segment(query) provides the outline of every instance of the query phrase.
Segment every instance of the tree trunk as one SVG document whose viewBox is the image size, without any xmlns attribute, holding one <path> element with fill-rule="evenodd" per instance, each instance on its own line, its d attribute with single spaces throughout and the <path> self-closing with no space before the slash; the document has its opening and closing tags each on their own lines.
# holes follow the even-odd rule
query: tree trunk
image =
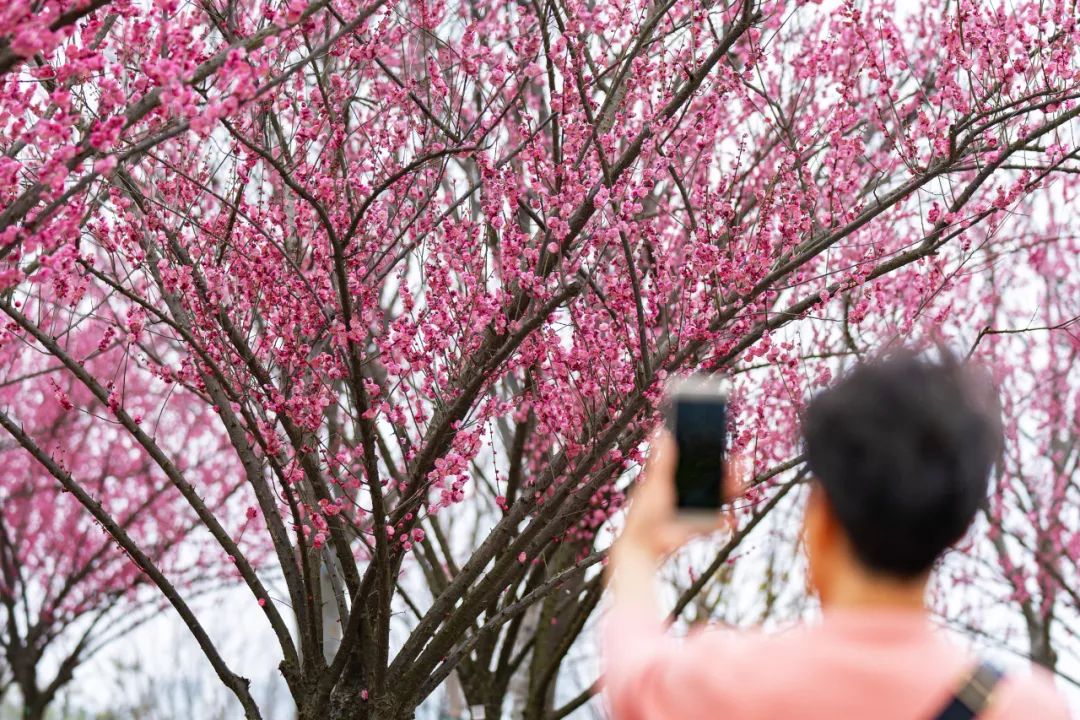
<svg viewBox="0 0 1080 720">
<path fill-rule="evenodd" d="M 21 720 L 44 720 L 48 705 L 44 702 L 37 701 L 33 702 L 28 702 L 24 703 L 21 714 Z"/>
</svg>

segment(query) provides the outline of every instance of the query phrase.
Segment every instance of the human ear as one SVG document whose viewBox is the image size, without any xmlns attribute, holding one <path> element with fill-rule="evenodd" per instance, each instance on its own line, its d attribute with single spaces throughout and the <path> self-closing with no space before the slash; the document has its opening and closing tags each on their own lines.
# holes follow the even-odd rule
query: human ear
<svg viewBox="0 0 1080 720">
<path fill-rule="evenodd" d="M 835 537 L 834 521 L 823 489 L 815 483 L 811 487 L 804 514 L 802 537 L 803 548 L 807 558 L 807 592 L 821 596 L 827 585 L 832 547 Z"/>
</svg>

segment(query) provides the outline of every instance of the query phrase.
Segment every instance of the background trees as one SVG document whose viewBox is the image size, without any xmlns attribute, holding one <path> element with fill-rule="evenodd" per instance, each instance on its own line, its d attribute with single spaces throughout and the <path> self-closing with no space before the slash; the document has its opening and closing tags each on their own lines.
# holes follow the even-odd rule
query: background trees
<svg viewBox="0 0 1080 720">
<path fill-rule="evenodd" d="M 997 477 L 997 492 L 985 514 L 985 541 L 971 543 L 971 561 L 957 564 L 955 579 L 966 589 L 953 599 L 968 604 L 966 611 L 956 613 L 956 620 L 966 631 L 981 635 L 1058 673 L 1075 686 L 1078 680 L 1075 658 L 1079 603 L 1076 591 L 1080 520 L 1076 515 L 1080 476 L 1077 453 L 1080 448 L 1080 397 L 1080 334 L 1077 327 L 1080 322 L 1080 246 L 1076 240 L 1075 221 L 1057 210 L 1069 203 L 1067 198 L 1054 198 L 1053 208 L 1038 220 L 1057 233 L 1051 244 L 1019 236 L 985 254 L 989 276 L 976 317 L 982 318 L 975 340 L 979 357 L 992 366 L 1002 388 L 1008 422 L 1008 447 Z M 1003 616 L 1001 607 L 1010 607 L 1012 612 Z"/>
<path fill-rule="evenodd" d="M 17 687 L 25 720 L 44 718 L 46 709 L 72 680 L 76 667 L 162 610 L 160 597 L 99 522 L 30 454 L 9 437 L 0 447 L 0 665 L 7 670 L 3 690 Z M 224 565 L 218 552 L 205 543 L 189 509 L 168 493 L 154 463 L 131 438 L 106 419 L 110 411 L 50 358 L 10 346 L 4 365 L 6 373 L 0 391 L 6 403 L 18 405 L 22 431 L 32 436 L 61 472 L 77 472 L 88 498 L 106 511 L 126 534 L 140 543 L 192 597 L 223 581 Z M 196 479 L 208 499 L 223 506 L 239 485 L 227 454 L 222 454 L 209 409 L 136 372 L 124 373 L 117 393 L 129 407 L 138 408 L 148 430 L 185 473 Z M 109 376 L 123 360 L 114 344 L 74 329 L 69 347 L 84 359 L 85 366 Z"/>
<path fill-rule="evenodd" d="M 303 718 L 407 717 L 454 673 L 466 702 L 496 717 L 510 704 L 525 717 L 565 717 L 590 700 L 596 686 L 568 687 L 566 665 L 602 598 L 598 575 L 608 525 L 633 477 L 665 376 L 691 369 L 726 371 L 737 378 L 734 445 L 753 453 L 756 487 L 744 509 L 746 530 L 693 576 L 681 605 L 688 605 L 800 484 L 795 418 L 806 395 L 852 358 L 940 327 L 965 332 L 965 303 L 996 298 L 991 256 L 1007 236 L 1075 253 L 1057 228 L 1026 218 L 1046 189 L 1067 187 L 1076 173 L 1076 17 L 1068 3 L 928 3 L 906 18 L 888 3 L 688 2 L 223 2 L 102 2 L 15 3 L 2 15 L 0 214 L 5 349 L 13 394 L 0 410 L 3 429 L 100 522 L 174 608 L 248 718 L 263 715 L 243 676 L 225 660 L 154 546 L 126 531 L 116 511 L 93 503 L 93 468 L 62 462 L 22 401 L 35 391 L 13 368 L 34 352 L 81 389 L 68 410 L 115 433 L 151 463 L 149 476 L 127 479 L 187 508 L 251 593 L 251 615 L 279 641 L 282 674 Z M 208 479 L 181 460 L 173 435 L 150 431 L 144 406 L 117 389 L 131 376 L 157 379 L 217 418 L 197 423 L 222 445 L 244 487 L 233 503 L 208 502 Z M 84 338 L 116 348 L 105 361 L 90 362 Z M 249 516 L 258 528 L 236 539 Z"/>
</svg>

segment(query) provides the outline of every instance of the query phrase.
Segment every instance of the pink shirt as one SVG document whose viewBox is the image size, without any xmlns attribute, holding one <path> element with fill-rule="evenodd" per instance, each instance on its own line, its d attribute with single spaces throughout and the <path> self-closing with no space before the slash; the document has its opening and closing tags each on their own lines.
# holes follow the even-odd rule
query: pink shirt
<svg viewBox="0 0 1080 720">
<path fill-rule="evenodd" d="M 768 719 L 839 720 L 850 718 L 881 720 L 929 720 L 942 710 L 966 672 L 972 668 L 975 659 L 948 641 L 924 614 L 900 611 L 832 611 L 820 623 L 771 634 L 710 628 L 694 632 L 682 642 L 666 635 L 657 610 L 645 603 L 635 607 L 624 602 L 611 609 L 604 625 L 605 689 L 615 720 L 764 720 Z M 1007 674 L 980 720 L 1069 720 L 1069 712 L 1063 699 L 1055 690 L 1048 673 L 1040 669 L 1032 674 Z"/>
</svg>

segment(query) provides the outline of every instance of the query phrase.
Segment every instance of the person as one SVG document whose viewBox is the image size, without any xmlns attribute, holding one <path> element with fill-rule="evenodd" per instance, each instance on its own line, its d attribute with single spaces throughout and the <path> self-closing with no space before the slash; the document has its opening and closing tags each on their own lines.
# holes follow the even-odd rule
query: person
<svg viewBox="0 0 1080 720">
<path fill-rule="evenodd" d="M 810 480 L 802 532 L 808 564 L 807 583 L 821 601 L 821 621 L 774 633 L 707 627 L 680 641 L 668 635 L 653 593 L 654 574 L 663 556 L 702 530 L 676 515 L 674 494 L 675 442 L 665 431 L 655 436 L 641 481 L 632 496 L 623 530 L 611 549 L 606 571 L 611 603 L 603 628 L 604 689 L 614 720 L 676 720 L 824 719 L 926 720 L 976 717 L 980 720 L 1067 720 L 1070 712 L 1046 671 L 999 674 L 948 640 L 931 619 L 925 597 L 932 568 L 949 547 L 962 538 L 987 498 L 991 468 L 999 455 L 1002 433 L 996 399 L 968 368 L 951 360 L 935 361 L 906 351 L 860 365 L 808 404 L 801 421 Z"/>
</svg>

